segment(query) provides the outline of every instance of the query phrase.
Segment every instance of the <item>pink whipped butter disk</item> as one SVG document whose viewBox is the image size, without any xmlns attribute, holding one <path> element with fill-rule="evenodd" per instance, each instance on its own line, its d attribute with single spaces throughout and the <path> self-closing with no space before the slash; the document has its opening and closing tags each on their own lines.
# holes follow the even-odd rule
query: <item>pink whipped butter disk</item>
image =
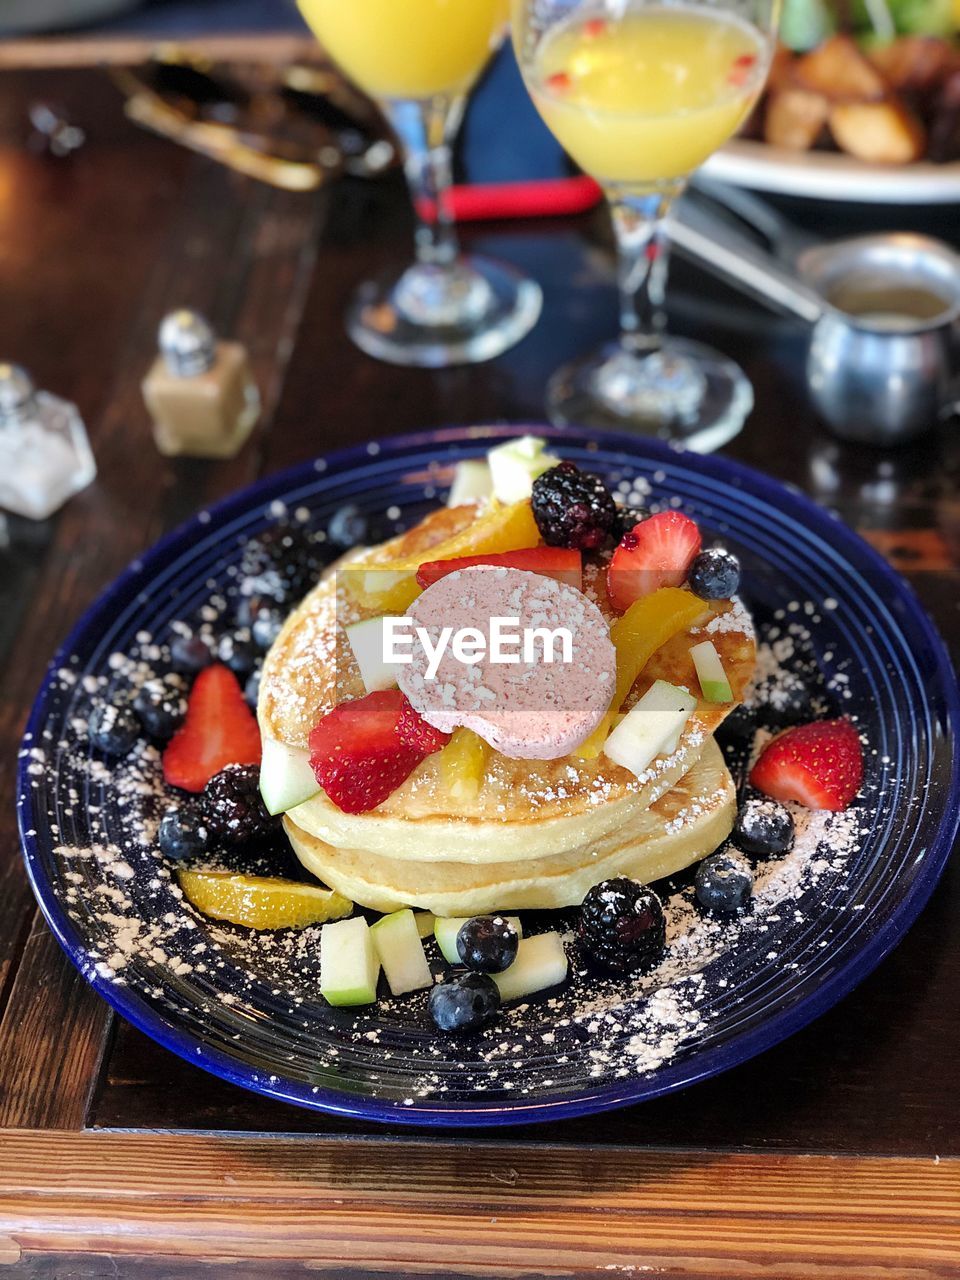
<svg viewBox="0 0 960 1280">
<path fill-rule="evenodd" d="M 574 587 L 534 573 L 508 568 L 479 566 L 457 571 L 428 587 L 406 612 L 413 621 L 412 662 L 399 666 L 399 685 L 419 713 L 433 726 L 447 733 L 460 726 L 470 728 L 505 756 L 523 759 L 561 758 L 585 740 L 600 723 L 614 694 L 617 660 L 606 622 L 596 605 Z M 485 653 L 470 665 L 454 652 L 453 636 L 473 627 L 486 639 Z M 569 661 L 565 661 L 562 637 L 553 638 L 553 662 L 544 661 L 546 645 L 534 635 L 524 661 L 523 636 L 536 630 L 567 630 Z M 501 629 L 504 636 L 517 636 L 517 643 L 503 642 L 500 651 L 519 658 L 511 664 L 491 660 L 491 621 L 494 617 L 511 621 Z M 435 651 L 445 631 L 448 638 L 433 679 L 427 679 L 431 661 L 414 629 L 423 627 Z"/>
</svg>

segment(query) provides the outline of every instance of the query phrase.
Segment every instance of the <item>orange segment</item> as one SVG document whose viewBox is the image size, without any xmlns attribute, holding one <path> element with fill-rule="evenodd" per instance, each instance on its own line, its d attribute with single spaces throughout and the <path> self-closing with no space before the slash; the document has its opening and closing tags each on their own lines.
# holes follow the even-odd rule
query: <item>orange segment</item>
<svg viewBox="0 0 960 1280">
<path fill-rule="evenodd" d="M 673 587 L 664 587 L 635 601 L 611 628 L 610 636 L 617 653 L 617 679 L 615 693 L 605 718 L 591 736 L 573 753 L 581 759 L 592 759 L 599 755 L 610 730 L 614 716 L 619 712 L 633 685 L 654 653 L 676 634 L 690 627 L 710 611 L 705 602 L 688 591 Z"/>
<path fill-rule="evenodd" d="M 341 571 L 341 578 L 350 593 L 361 606 L 382 613 L 402 613 L 420 592 L 415 576 L 421 562 L 514 551 L 536 546 L 541 539 L 528 500 L 506 506 L 495 504 L 486 513 L 463 530 L 416 556 L 372 566 L 348 566 Z"/>
<path fill-rule="evenodd" d="M 335 892 L 320 886 L 272 877 L 262 877 L 217 871 L 198 871 L 180 870 L 177 879 L 187 900 L 204 915 L 257 929 L 298 928 L 350 915 L 354 904 Z"/>
</svg>

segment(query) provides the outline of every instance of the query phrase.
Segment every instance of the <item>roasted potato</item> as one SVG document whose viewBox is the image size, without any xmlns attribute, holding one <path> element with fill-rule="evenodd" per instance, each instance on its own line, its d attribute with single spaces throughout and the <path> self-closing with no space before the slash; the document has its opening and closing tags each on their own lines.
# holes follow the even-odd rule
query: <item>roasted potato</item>
<svg viewBox="0 0 960 1280">
<path fill-rule="evenodd" d="M 810 150 L 823 133 L 830 111 L 830 102 L 822 95 L 798 88 L 788 88 L 770 93 L 767 103 L 763 131 L 764 140 L 771 145 L 799 151 Z"/>
<path fill-rule="evenodd" d="M 848 35 L 834 35 L 810 52 L 797 59 L 792 67 L 792 80 L 796 86 L 824 96 L 832 102 L 867 102 L 881 99 L 888 93 L 888 85 L 880 71 L 862 52 L 854 40 Z"/>
<path fill-rule="evenodd" d="M 828 120 L 829 129 L 837 145 L 843 150 L 863 161 L 889 165 L 909 163 L 923 156 L 926 140 L 925 131 L 921 121 L 896 98 L 877 102 L 837 102 L 830 108 Z"/>
</svg>

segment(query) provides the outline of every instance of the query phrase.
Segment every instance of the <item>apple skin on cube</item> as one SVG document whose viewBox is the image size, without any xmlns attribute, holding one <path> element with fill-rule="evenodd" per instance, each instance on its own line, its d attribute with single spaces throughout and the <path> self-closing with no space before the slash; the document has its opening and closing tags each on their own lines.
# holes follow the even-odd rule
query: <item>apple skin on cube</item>
<svg viewBox="0 0 960 1280">
<path fill-rule="evenodd" d="M 385 691 L 394 688 L 398 682 L 398 668 L 396 664 L 384 661 L 384 617 L 374 617 L 349 625 L 345 630 L 367 693 Z"/>
<path fill-rule="evenodd" d="M 339 1007 L 350 1007 L 375 1003 L 380 966 L 369 927 L 362 915 L 353 918 L 324 925 L 321 931 L 321 978 L 320 991 L 329 1004 Z"/>
<path fill-rule="evenodd" d="M 262 743 L 262 755 L 260 771 L 260 790 L 266 807 L 271 816 L 283 813 L 310 799 L 321 790 L 311 767 L 308 750 L 289 746 L 274 739 L 264 737 Z"/>
<path fill-rule="evenodd" d="M 658 755 L 676 750 L 682 732 L 696 706 L 697 699 L 685 690 L 664 681 L 656 681 L 609 735 L 603 749 L 608 758 L 638 776 L 642 775 Z"/>
<path fill-rule="evenodd" d="M 554 931 L 521 939 L 515 961 L 504 971 L 491 975 L 500 990 L 501 1000 L 505 1002 L 518 999 L 557 985 L 566 979 L 568 971 L 568 961 L 560 933 Z"/>
<path fill-rule="evenodd" d="M 715 703 L 724 703 L 733 701 L 733 693 L 719 654 L 712 642 L 706 641 L 690 648 L 690 654 L 695 666 L 705 700 Z"/>
<path fill-rule="evenodd" d="M 457 936 L 461 928 L 471 917 L 460 918 L 436 918 L 434 928 L 434 935 L 441 953 L 448 963 L 456 965 L 462 963 L 457 949 Z M 513 925 L 519 937 L 523 936 L 522 924 L 519 917 L 513 916 L 504 916 L 506 920 Z"/>
<path fill-rule="evenodd" d="M 427 962 L 414 913 L 409 909 L 403 909 L 383 917 L 369 929 L 374 947 L 393 995 L 397 996 L 433 985 L 433 976 Z"/>
</svg>

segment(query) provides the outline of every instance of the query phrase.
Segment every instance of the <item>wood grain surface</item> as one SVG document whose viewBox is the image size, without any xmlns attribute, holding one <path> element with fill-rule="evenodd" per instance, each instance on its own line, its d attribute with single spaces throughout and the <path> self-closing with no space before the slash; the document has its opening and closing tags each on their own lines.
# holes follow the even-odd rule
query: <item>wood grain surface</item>
<svg viewBox="0 0 960 1280">
<path fill-rule="evenodd" d="M 241 1258 L 403 1274 L 580 1276 L 637 1271 L 730 1278 L 758 1275 L 805 1278 L 892 1275 L 915 1280 L 952 1275 L 960 1249 L 960 1165 L 956 1162 L 690 1154 L 621 1150 L 603 1152 L 535 1145 L 519 1150 L 499 1144 L 442 1146 L 403 1142 L 355 1145 L 355 1160 L 336 1141 L 125 1134 L 62 1135 L 24 1132 L 8 1137 L 0 1154 L 0 1231 L 10 1254 L 105 1252 L 121 1261 L 127 1253 L 167 1254 L 200 1260 Z"/>
<path fill-rule="evenodd" d="M 257 476 L 353 441 L 450 422 L 539 419 L 545 382 L 557 364 L 614 332 L 614 269 L 605 217 L 471 227 L 467 243 L 518 264 L 544 284 L 544 320 L 522 345 L 488 365 L 428 373 L 380 365 L 355 351 L 342 329 L 345 303 L 357 281 L 409 252 L 410 218 L 400 180 L 344 181 L 319 198 L 273 193 L 134 129 L 106 76 L 94 71 L 6 72 L 0 112 L 0 356 L 25 362 L 41 384 L 75 401 L 89 426 L 100 469 L 97 483 L 44 525 L 11 519 L 11 547 L 0 551 L 0 857 L 0 1260 L 14 1276 L 75 1280 L 127 1276 L 174 1280 L 223 1268 L 233 1277 L 400 1274 L 442 1276 L 649 1274 L 745 1280 L 960 1276 L 960 1093 L 955 1086 L 960 1037 L 960 873 L 955 859 L 922 918 L 891 957 L 838 1008 L 776 1049 L 720 1078 L 623 1113 L 471 1137 L 407 1133 L 302 1111 L 247 1094 L 181 1062 L 112 1017 L 72 971 L 35 912 L 17 849 L 10 763 L 45 662 L 94 595 L 167 527 Z M 880 454 L 834 441 L 815 420 L 801 390 L 806 332 L 797 322 L 769 315 L 685 264 L 675 264 L 670 319 L 678 331 L 707 337 L 742 363 L 755 385 L 758 409 L 728 453 L 798 486 L 858 528 L 911 580 L 956 654 L 960 654 L 960 433 L 948 426 L 901 452 Z M 153 448 L 139 390 L 163 311 L 184 303 L 204 308 L 221 330 L 248 342 L 266 403 L 265 423 L 237 460 L 219 464 L 162 459 Z M 57 101 L 89 138 L 69 161 L 40 155 L 31 141 L 27 110 L 36 101 Z M 904 224 L 902 212 L 832 209 L 783 206 L 824 236 Z M 960 240 L 953 210 L 910 211 L 911 227 Z"/>
</svg>

